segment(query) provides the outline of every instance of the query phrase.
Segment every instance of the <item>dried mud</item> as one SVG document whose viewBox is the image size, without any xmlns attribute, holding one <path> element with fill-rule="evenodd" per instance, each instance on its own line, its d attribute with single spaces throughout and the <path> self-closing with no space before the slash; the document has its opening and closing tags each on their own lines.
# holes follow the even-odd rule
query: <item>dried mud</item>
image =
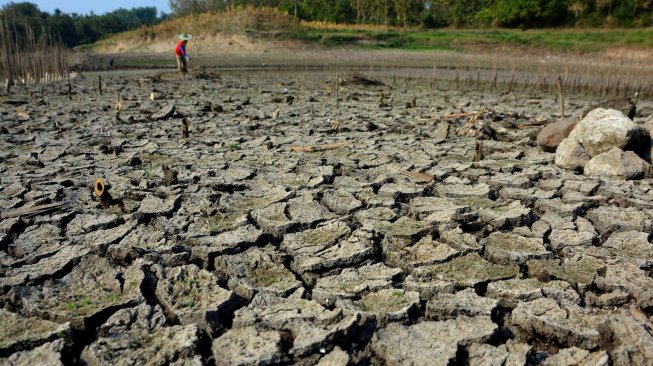
<svg viewBox="0 0 653 366">
<path fill-rule="evenodd" d="M 104 72 L 100 94 L 98 74 L 83 74 L 67 83 L 13 88 L 0 105 L 0 196 L 2 210 L 0 240 L 0 364 L 181 365 L 313 364 L 512 365 L 538 364 L 615 365 L 652 364 L 653 264 L 653 186 L 650 179 L 631 181 L 586 177 L 554 166 L 554 154 L 541 151 L 533 142 L 541 126 L 557 119 L 558 104 L 554 96 L 536 92 L 492 90 L 399 76 L 391 71 L 365 74 L 385 85 L 363 85 L 342 68 L 337 89 L 333 70 L 223 71 L 205 69 L 186 78 L 170 72 Z M 567 101 L 567 113 L 576 114 L 598 101 L 572 95 Z"/>
</svg>

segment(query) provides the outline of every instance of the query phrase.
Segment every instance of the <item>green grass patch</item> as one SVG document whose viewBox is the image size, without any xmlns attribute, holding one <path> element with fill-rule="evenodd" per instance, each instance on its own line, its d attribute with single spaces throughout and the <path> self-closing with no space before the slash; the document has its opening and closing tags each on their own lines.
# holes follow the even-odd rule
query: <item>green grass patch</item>
<svg viewBox="0 0 653 366">
<path fill-rule="evenodd" d="M 536 30 L 490 29 L 466 30 L 455 29 L 388 31 L 346 29 L 329 29 L 303 28 L 289 33 L 288 37 L 324 46 L 341 46 L 346 45 L 355 47 L 384 49 L 388 48 L 412 50 L 462 50 L 483 47 L 500 47 L 533 48 L 567 52 L 598 52 L 610 47 L 627 47 L 646 48 L 653 47 L 653 28 L 629 29 L 540 29 Z"/>
</svg>

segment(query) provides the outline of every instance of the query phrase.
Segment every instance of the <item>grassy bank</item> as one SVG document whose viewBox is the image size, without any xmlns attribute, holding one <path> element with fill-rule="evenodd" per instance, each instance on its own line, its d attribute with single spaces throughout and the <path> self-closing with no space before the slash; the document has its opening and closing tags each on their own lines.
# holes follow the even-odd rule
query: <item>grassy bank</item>
<svg viewBox="0 0 653 366">
<path fill-rule="evenodd" d="M 643 50 L 653 49 L 653 28 L 611 29 L 539 29 L 529 30 L 507 29 L 446 29 L 426 30 L 417 28 L 407 29 L 369 25 L 347 25 L 311 22 L 298 23 L 289 15 L 274 8 L 243 7 L 230 9 L 220 13 L 210 13 L 171 19 L 158 25 L 115 35 L 88 47 L 93 50 L 117 53 L 138 51 L 155 52 L 168 49 L 178 34 L 185 31 L 194 35 L 193 44 L 207 53 L 237 51 L 248 45 L 255 49 L 267 41 L 299 41 L 309 44 L 326 47 L 341 46 L 375 49 L 432 50 L 467 50 L 495 48 L 534 49 L 557 52 L 598 52 L 621 47 Z"/>
<path fill-rule="evenodd" d="M 412 50 L 462 50 L 478 48 L 504 47 L 517 48 L 531 48 L 562 52 L 599 52 L 612 47 L 628 47 L 645 49 L 653 47 L 653 28 L 633 29 L 541 29 L 534 30 L 492 29 L 465 30 L 453 29 L 424 30 L 414 29 L 405 31 L 394 29 L 382 30 L 382 29 L 335 27 L 306 23 L 290 36 L 317 44 L 328 46 L 354 45 L 359 47 L 378 48 L 394 48 Z"/>
</svg>

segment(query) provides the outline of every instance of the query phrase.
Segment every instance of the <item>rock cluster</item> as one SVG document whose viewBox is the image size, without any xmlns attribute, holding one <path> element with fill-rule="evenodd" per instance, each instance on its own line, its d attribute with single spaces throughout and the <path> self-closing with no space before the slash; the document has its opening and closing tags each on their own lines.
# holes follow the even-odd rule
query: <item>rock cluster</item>
<svg viewBox="0 0 653 366">
<path fill-rule="evenodd" d="M 650 156 L 650 136 L 648 130 L 637 125 L 619 111 L 612 109 L 603 109 L 599 108 L 592 111 L 573 127 L 567 138 L 563 139 L 557 148 L 555 161 L 556 165 L 568 169 L 580 171 L 589 176 L 613 177 L 625 179 L 637 179 L 652 176 L 651 164 L 639 156 Z"/>
</svg>

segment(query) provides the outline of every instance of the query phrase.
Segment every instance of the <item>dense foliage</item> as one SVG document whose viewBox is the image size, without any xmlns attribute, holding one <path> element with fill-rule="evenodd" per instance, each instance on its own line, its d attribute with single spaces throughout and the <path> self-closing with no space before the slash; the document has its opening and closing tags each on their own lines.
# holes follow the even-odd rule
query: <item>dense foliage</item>
<svg viewBox="0 0 653 366">
<path fill-rule="evenodd" d="M 302 20 L 346 23 L 409 26 L 415 25 L 430 28 L 450 26 L 457 27 L 479 27 L 492 26 L 522 28 L 573 26 L 595 27 L 600 26 L 640 27 L 653 25 L 653 0 L 168 0 L 174 15 L 180 16 L 211 11 L 219 11 L 241 5 L 277 8 Z M 0 7 L 0 21 L 3 27 L 15 40 L 25 39 L 29 31 L 37 41 L 61 40 L 68 47 L 95 42 L 106 35 L 155 24 L 166 18 L 166 14 L 158 15 L 156 7 L 142 7 L 130 9 L 119 9 L 102 15 L 92 14 L 68 14 L 57 10 L 52 14 L 40 10 L 35 4 L 27 2 L 11 3 Z"/>
<path fill-rule="evenodd" d="M 653 0 L 169 0 L 173 14 L 180 15 L 220 10 L 226 7 L 236 5 L 249 5 L 278 7 L 305 20 L 323 21 L 345 23 L 363 23 L 391 25 L 419 25 L 427 27 L 456 26 L 493 26 L 526 28 L 558 26 L 653 26 Z"/>
<path fill-rule="evenodd" d="M 143 26 L 156 24 L 163 19 L 158 16 L 156 7 L 141 7 L 128 10 L 120 9 L 101 15 L 92 14 L 85 15 L 75 14 L 67 14 L 57 10 L 52 14 L 40 10 L 35 4 L 27 2 L 15 3 L 11 2 L 0 9 L 0 18 L 8 30 L 18 39 L 24 39 L 28 31 L 33 32 L 36 40 L 46 40 L 50 38 L 60 39 L 66 45 L 70 47 L 82 44 L 91 43 L 106 35 L 136 28 Z"/>
</svg>

